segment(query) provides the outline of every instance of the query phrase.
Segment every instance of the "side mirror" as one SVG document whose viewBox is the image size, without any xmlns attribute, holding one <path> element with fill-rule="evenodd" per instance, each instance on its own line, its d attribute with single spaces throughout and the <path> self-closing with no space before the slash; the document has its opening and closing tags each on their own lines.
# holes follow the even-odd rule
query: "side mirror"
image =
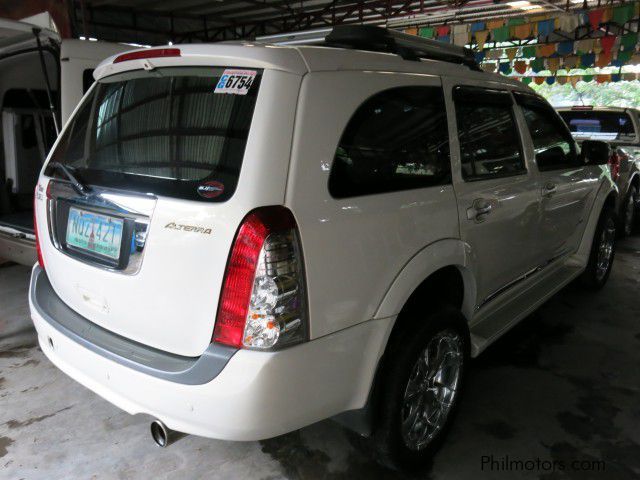
<svg viewBox="0 0 640 480">
<path fill-rule="evenodd" d="M 587 165 L 603 165 L 608 163 L 611 155 L 611 151 L 609 145 L 605 142 L 594 140 L 584 140 L 581 145 L 581 155 L 580 157 L 583 163 Z"/>
<path fill-rule="evenodd" d="M 558 166 L 563 165 L 567 163 L 567 157 L 563 149 L 559 145 L 551 148 L 547 149 L 536 154 L 536 161 L 539 167 L 543 169 L 548 168 L 554 168 L 554 166 Z"/>
</svg>

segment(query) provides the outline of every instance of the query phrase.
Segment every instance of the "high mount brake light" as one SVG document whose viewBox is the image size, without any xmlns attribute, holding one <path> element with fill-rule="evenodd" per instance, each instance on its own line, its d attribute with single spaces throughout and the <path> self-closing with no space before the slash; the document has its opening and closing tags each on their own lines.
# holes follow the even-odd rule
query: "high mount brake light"
<svg viewBox="0 0 640 480">
<path fill-rule="evenodd" d="M 154 58 L 169 57 L 180 57 L 181 53 L 180 49 L 176 48 L 163 48 L 161 49 L 151 49 L 126 53 L 120 55 L 114 59 L 113 64 L 118 63 L 126 61 L 142 59 Z"/>
<path fill-rule="evenodd" d="M 306 291 L 302 263 L 302 256 L 296 223 L 292 214 L 287 208 L 274 206 L 257 209 L 246 216 L 237 232 L 228 262 L 219 303 L 213 338 L 217 342 L 240 348 L 270 349 L 305 341 L 307 328 Z"/>
</svg>

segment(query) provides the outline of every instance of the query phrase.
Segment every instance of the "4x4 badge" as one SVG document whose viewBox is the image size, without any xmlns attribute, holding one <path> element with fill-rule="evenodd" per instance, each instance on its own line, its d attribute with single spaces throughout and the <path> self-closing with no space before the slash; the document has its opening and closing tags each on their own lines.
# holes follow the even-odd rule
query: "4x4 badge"
<svg viewBox="0 0 640 480">
<path fill-rule="evenodd" d="M 219 196 L 223 193 L 224 189 L 224 185 L 220 182 L 216 181 L 208 181 L 198 185 L 197 190 L 198 194 L 204 198 L 214 198 Z"/>
</svg>

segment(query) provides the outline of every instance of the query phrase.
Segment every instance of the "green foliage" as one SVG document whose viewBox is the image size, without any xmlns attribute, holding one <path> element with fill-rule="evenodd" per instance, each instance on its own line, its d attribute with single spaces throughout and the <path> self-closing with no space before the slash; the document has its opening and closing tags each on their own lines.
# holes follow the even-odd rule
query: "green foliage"
<svg viewBox="0 0 640 480">
<path fill-rule="evenodd" d="M 599 84 L 594 81 L 589 82 L 579 81 L 575 88 L 569 83 L 561 85 L 556 82 L 552 85 L 545 84 L 537 85 L 533 83 L 530 86 L 537 92 L 546 98 L 554 106 L 588 105 L 603 106 L 640 107 L 640 81 L 626 81 L 606 83 Z"/>
</svg>

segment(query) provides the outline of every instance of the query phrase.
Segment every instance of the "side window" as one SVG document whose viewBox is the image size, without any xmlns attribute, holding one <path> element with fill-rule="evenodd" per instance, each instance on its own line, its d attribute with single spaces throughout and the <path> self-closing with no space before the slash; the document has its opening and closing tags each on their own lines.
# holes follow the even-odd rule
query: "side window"
<svg viewBox="0 0 640 480">
<path fill-rule="evenodd" d="M 518 95 L 518 101 L 521 106 L 532 140 L 535 152 L 535 158 L 539 170 L 544 171 L 576 167 L 579 163 L 573 138 L 561 119 L 553 110 L 541 101 L 536 99 L 528 99 L 526 95 Z"/>
<path fill-rule="evenodd" d="M 366 100 L 356 111 L 345 128 L 336 150 L 329 180 L 329 191 L 334 198 L 342 198 L 434 186 L 450 182 L 449 142 L 444 97 L 442 87 L 402 87 L 384 91 Z"/>
<path fill-rule="evenodd" d="M 454 92 L 454 97 L 462 166 L 462 175 L 465 180 L 471 180 L 514 175 L 526 172 L 519 135 L 514 116 L 511 96 L 508 92 L 468 87 L 458 87 Z"/>
</svg>

